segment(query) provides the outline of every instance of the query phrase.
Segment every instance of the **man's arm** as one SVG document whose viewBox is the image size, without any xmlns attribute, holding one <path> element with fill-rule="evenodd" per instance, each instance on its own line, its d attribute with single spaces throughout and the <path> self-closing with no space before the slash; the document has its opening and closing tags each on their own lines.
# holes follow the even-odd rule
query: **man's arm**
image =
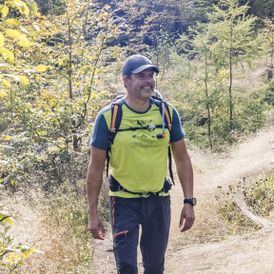
<svg viewBox="0 0 274 274">
<path fill-rule="evenodd" d="M 87 176 L 86 180 L 87 184 L 88 211 L 88 216 L 89 222 L 88 227 L 90 231 L 93 238 L 103 240 L 105 235 L 105 230 L 101 219 L 98 213 L 98 209 L 97 208 L 99 196 L 102 184 L 104 167 L 105 167 L 106 152 L 107 151 L 93 147 L 92 146 L 90 160 L 87 172 Z"/>
<path fill-rule="evenodd" d="M 193 198 L 193 173 L 191 161 L 187 152 L 185 144 L 184 139 L 182 139 L 176 142 L 171 143 L 172 151 L 176 166 L 179 179 L 182 186 L 183 192 L 185 198 Z M 191 228 L 194 222 L 195 217 L 193 207 L 191 204 L 184 204 L 183 208 L 181 213 L 179 226 L 180 226 L 181 231 L 185 231 Z M 182 202 L 183 204 L 183 199 Z"/>
</svg>

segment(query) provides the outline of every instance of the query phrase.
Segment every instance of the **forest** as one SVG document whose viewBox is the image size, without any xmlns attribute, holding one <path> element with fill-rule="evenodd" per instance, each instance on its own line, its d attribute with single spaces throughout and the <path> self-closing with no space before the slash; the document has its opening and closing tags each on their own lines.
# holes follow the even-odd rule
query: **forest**
<svg viewBox="0 0 274 274">
<path fill-rule="evenodd" d="M 149 1 L 123 0 L 1 0 L 0 6 L 0 273 L 88 273 L 93 253 L 87 228 L 85 178 L 89 155 L 89 140 L 95 118 L 99 110 L 114 99 L 123 89 L 121 78 L 121 66 L 128 55 L 138 53 L 148 56 L 161 69 L 157 79 L 157 86 L 164 98 L 174 105 L 179 112 L 187 137 L 188 146 L 192 149 L 214 154 L 224 153 L 256 132 L 273 125 L 274 87 L 273 73 L 274 65 L 273 0 L 184 0 L 180 1 L 170 0 Z M 17 203 L 40 212 L 41 222 L 57 231 L 55 246 L 42 248 L 22 230 L 17 239 L 11 236 L 17 226 L 16 213 L 11 209 Z M 100 201 L 100 209 L 107 223 L 107 188 Z M 46 254 L 49 258 L 58 249 L 56 261 L 32 259 Z M 270 187 L 268 199 L 273 199 L 273 176 L 267 175 Z M 61 245 L 56 241 L 65 242 L 71 247 Z M 36 222 L 28 215 L 29 223 Z M 61 254 L 67 254 L 64 259 Z"/>
</svg>

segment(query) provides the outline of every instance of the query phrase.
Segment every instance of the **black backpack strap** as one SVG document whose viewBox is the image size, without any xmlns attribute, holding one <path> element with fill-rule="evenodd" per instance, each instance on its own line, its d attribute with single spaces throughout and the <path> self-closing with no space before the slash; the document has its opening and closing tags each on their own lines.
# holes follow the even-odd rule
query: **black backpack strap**
<svg viewBox="0 0 274 274">
<path fill-rule="evenodd" d="M 170 112 L 169 106 L 166 102 L 159 98 L 153 96 L 152 98 L 156 106 L 158 107 L 162 117 L 163 113 L 164 110 L 164 121 L 166 126 L 169 131 L 170 132 L 172 128 L 172 120 Z M 173 184 L 175 185 L 173 173 L 172 166 L 172 157 L 171 148 L 169 144 L 168 151 L 169 168 L 169 172 L 170 178 Z"/>
<path fill-rule="evenodd" d="M 119 99 L 114 100 L 111 105 L 111 116 L 109 130 L 108 135 L 109 143 L 106 156 L 107 163 L 106 164 L 106 175 L 108 178 L 109 172 L 109 166 L 110 156 L 111 146 L 113 143 L 116 135 L 119 130 L 120 125 L 122 120 L 122 109 L 123 99 L 121 98 L 117 98 Z"/>
<path fill-rule="evenodd" d="M 143 195 L 145 196 L 150 195 L 159 196 L 161 192 L 167 193 L 169 192 L 172 186 L 169 180 L 170 179 L 165 178 L 165 180 L 163 186 L 161 190 L 157 192 L 133 192 L 126 189 L 112 176 L 110 174 L 109 179 L 109 187 L 112 192 L 116 192 L 118 191 L 125 192 L 133 194 Z"/>
<path fill-rule="evenodd" d="M 173 177 L 172 162 L 172 157 L 171 148 L 169 144 L 168 151 L 169 167 L 169 172 L 170 178 L 173 184 L 174 185 L 175 185 L 174 176 Z"/>
</svg>

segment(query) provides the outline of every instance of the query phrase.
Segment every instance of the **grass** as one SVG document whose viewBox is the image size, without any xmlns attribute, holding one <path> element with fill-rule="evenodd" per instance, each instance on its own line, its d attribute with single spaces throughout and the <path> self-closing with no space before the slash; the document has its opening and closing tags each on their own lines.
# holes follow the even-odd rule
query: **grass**
<svg viewBox="0 0 274 274">
<path fill-rule="evenodd" d="M 90 235 L 87 229 L 87 210 L 84 192 L 80 193 L 76 193 L 69 185 L 65 184 L 60 187 L 52 189 L 46 193 L 38 189 L 27 189 L 18 192 L 13 195 L 6 195 L 4 200 L 2 200 L 5 207 L 14 217 L 17 220 L 15 229 L 11 232 L 18 241 L 26 242 L 40 251 L 28 258 L 19 273 L 86 273 L 91 274 L 92 250 L 90 243 Z"/>
<path fill-rule="evenodd" d="M 257 178 L 252 181 L 250 185 L 244 192 L 246 204 L 258 215 L 267 217 L 271 215 L 271 214 L 274 210 L 274 174 L 270 174 L 262 178 Z"/>
<path fill-rule="evenodd" d="M 221 217 L 227 224 L 229 228 L 229 233 L 234 234 L 240 234 L 248 232 L 261 228 L 251 220 L 241 211 L 239 207 L 235 201 L 235 198 L 238 192 L 243 193 L 245 202 L 248 207 L 250 211 L 261 217 L 265 217 L 269 216 L 274 209 L 274 177 L 272 173 L 267 173 L 254 178 L 246 182 L 242 182 L 238 185 L 234 187 L 230 186 L 228 192 L 222 192 L 216 196 L 219 202 L 217 205 L 217 212 Z"/>
</svg>

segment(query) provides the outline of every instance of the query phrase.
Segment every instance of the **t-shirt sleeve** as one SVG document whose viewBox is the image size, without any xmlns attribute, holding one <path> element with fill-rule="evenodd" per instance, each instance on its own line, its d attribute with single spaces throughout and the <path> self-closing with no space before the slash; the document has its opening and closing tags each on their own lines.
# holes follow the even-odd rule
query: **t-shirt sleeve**
<svg viewBox="0 0 274 274">
<path fill-rule="evenodd" d="M 170 134 L 170 142 L 176 142 L 184 138 L 186 134 L 185 133 L 184 129 L 183 129 L 181 120 L 179 115 L 177 111 L 173 106 L 172 119 L 172 128 Z"/>
<path fill-rule="evenodd" d="M 96 118 L 94 126 L 92 132 L 90 142 L 90 146 L 92 146 L 100 149 L 107 150 L 109 145 L 108 134 L 108 128 L 104 115 L 104 108 L 103 110 L 99 112 Z"/>
</svg>

